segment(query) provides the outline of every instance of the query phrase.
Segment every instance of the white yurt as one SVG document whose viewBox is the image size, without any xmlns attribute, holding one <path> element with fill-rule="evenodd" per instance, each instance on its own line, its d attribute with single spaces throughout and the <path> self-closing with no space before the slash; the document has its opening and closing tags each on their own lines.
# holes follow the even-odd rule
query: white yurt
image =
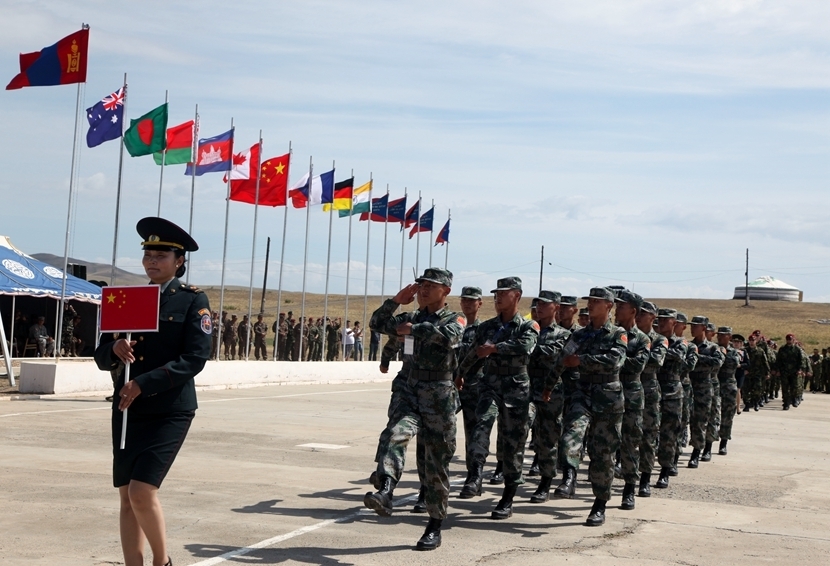
<svg viewBox="0 0 830 566">
<path fill-rule="evenodd" d="M 798 302 L 803 300 L 803 291 L 793 286 L 769 276 L 763 276 L 749 282 L 748 287 L 750 300 L 765 300 L 788 301 Z M 747 292 L 747 286 L 739 286 L 735 288 L 733 299 L 745 299 Z"/>
</svg>

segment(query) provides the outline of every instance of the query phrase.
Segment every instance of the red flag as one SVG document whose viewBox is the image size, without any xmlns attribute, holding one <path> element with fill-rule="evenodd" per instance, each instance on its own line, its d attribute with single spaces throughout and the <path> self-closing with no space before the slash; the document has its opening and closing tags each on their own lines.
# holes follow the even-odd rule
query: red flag
<svg viewBox="0 0 830 566">
<path fill-rule="evenodd" d="M 89 29 L 85 28 L 60 40 L 55 44 L 36 52 L 20 53 L 20 73 L 14 77 L 5 89 L 10 90 L 36 86 L 48 86 L 79 83 L 86 82 L 87 68 L 87 57 Z"/>
<path fill-rule="evenodd" d="M 287 189 L 289 159 L 290 153 L 282 156 L 273 158 L 263 162 L 261 166 L 259 193 L 259 204 L 267 206 L 285 206 Z M 256 180 L 255 175 L 251 175 L 252 178 L 245 180 L 231 180 L 231 193 L 230 200 L 252 204 L 256 204 Z"/>
<path fill-rule="evenodd" d="M 158 332 L 160 285 L 147 285 L 145 286 L 110 286 L 102 289 L 101 318 L 100 332 Z"/>
</svg>

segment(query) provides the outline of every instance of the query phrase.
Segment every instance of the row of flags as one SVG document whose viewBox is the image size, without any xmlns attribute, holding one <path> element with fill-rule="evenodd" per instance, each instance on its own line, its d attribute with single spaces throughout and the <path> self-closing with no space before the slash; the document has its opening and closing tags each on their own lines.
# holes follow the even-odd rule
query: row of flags
<svg viewBox="0 0 830 566">
<path fill-rule="evenodd" d="M 226 173 L 225 181 L 230 181 L 230 200 L 273 207 L 286 206 L 289 196 L 294 208 L 321 205 L 324 212 L 337 211 L 340 218 L 359 214 L 360 221 L 400 223 L 402 231 L 411 227 L 409 239 L 419 232 L 433 232 L 434 206 L 422 213 L 420 199 L 407 209 L 407 196 L 390 201 L 388 194 L 371 199 L 372 180 L 355 188 L 353 177 L 336 183 L 334 169 L 312 177 L 307 173 L 289 188 L 288 183 L 291 153 L 261 161 L 260 142 L 241 152 L 234 153 L 234 129 L 209 138 L 199 138 L 198 118 L 168 128 L 168 102 L 131 121 L 129 127 L 124 129 L 124 112 L 127 94 L 126 84 L 102 99 L 86 111 L 89 128 L 86 135 L 87 147 L 92 148 L 123 137 L 124 147 L 132 157 L 151 155 L 159 166 L 186 164 L 185 175 L 200 176 L 209 173 Z M 89 28 L 85 28 L 37 52 L 20 55 L 20 73 L 11 80 L 6 90 L 35 86 L 46 86 L 86 82 Z M 449 218 L 436 238 L 435 245 L 449 243 Z"/>
</svg>

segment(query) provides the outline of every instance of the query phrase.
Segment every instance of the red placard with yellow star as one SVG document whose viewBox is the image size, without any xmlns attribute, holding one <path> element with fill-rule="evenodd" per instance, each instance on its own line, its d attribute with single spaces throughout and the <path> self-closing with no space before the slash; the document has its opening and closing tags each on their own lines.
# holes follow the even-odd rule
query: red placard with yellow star
<svg viewBox="0 0 830 566">
<path fill-rule="evenodd" d="M 157 332 L 159 323 L 160 285 L 146 285 L 144 286 L 111 286 L 102 288 L 101 318 L 100 331 L 105 333 L 116 332 Z"/>
</svg>

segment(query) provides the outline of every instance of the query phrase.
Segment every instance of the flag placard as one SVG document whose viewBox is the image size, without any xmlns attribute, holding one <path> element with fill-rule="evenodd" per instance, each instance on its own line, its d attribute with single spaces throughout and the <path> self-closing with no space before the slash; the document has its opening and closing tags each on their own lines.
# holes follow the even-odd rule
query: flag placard
<svg viewBox="0 0 830 566">
<path fill-rule="evenodd" d="M 159 311 L 160 285 L 145 285 L 143 286 L 110 286 L 102 289 L 101 317 L 100 332 L 157 332 L 159 323 Z"/>
</svg>

